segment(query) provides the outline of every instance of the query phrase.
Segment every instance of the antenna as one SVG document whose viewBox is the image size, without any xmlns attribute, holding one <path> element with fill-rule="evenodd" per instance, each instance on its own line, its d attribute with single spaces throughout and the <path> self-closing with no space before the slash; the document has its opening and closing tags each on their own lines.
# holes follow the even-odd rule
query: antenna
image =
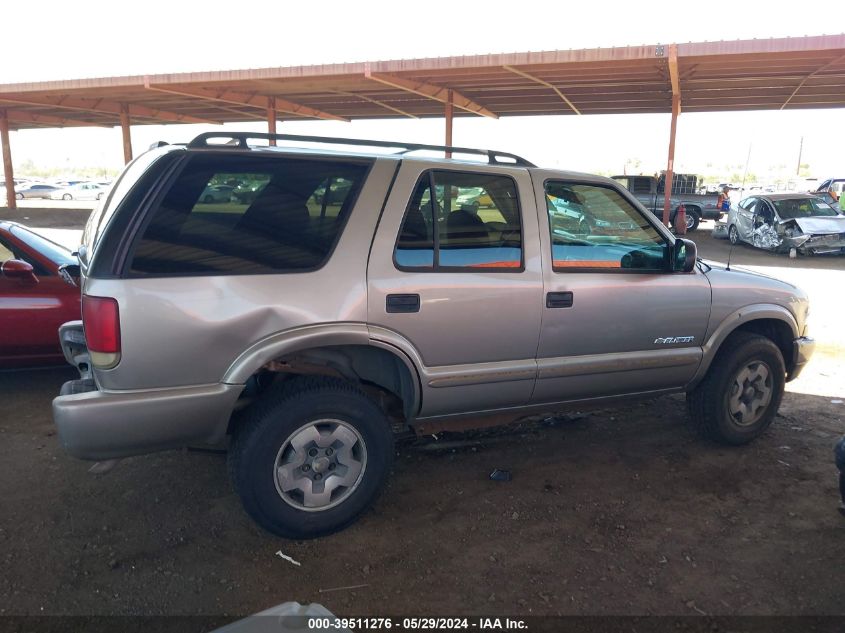
<svg viewBox="0 0 845 633">
<path fill-rule="evenodd" d="M 734 247 L 734 243 L 730 239 L 730 234 L 729 236 L 730 246 L 728 258 L 727 260 L 726 271 L 730 271 L 730 264 L 732 253 Z"/>
</svg>

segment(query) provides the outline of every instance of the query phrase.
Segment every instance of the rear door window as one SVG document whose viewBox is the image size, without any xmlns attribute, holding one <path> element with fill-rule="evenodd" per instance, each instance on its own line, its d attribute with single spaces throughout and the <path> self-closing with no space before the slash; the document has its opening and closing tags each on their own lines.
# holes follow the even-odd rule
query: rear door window
<svg viewBox="0 0 845 633">
<path fill-rule="evenodd" d="M 507 176 L 447 171 L 430 171 L 422 175 L 409 202 L 394 252 L 394 261 L 398 269 L 412 271 L 431 270 L 442 271 L 519 271 L 523 269 L 520 211 L 515 181 Z"/>
<path fill-rule="evenodd" d="M 208 154 L 193 156 L 153 213 L 134 251 L 129 270 L 131 275 L 246 274 L 308 271 L 322 267 L 333 249 L 365 178 L 370 162 Z"/>
</svg>

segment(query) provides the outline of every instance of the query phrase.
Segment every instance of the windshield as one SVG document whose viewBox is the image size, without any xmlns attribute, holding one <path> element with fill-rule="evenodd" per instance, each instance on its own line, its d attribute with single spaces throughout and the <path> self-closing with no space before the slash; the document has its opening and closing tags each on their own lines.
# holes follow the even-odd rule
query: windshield
<svg viewBox="0 0 845 633">
<path fill-rule="evenodd" d="M 830 217 L 838 215 L 838 211 L 827 203 L 820 199 L 815 197 L 806 197 L 804 198 L 793 198 L 777 200 L 772 201 L 780 218 L 784 220 L 812 217 Z"/>
<path fill-rule="evenodd" d="M 59 265 L 70 264 L 76 264 L 76 258 L 72 256 L 69 250 L 37 234 L 18 226 L 12 226 L 9 231 L 17 238 L 26 244 L 31 248 L 39 252 L 54 262 Z"/>
</svg>

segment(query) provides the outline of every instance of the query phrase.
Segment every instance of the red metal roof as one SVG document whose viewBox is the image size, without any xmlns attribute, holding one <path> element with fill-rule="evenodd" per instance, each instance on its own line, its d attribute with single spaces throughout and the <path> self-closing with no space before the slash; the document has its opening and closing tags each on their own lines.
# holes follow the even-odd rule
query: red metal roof
<svg viewBox="0 0 845 633">
<path fill-rule="evenodd" d="M 673 67 L 670 50 L 677 50 L 676 76 L 683 112 L 845 107 L 845 34 L 805 37 L 533 52 L 158 75 L 114 77 L 0 85 L 0 109 L 5 109 L 12 129 L 119 124 L 121 107 L 128 111 L 132 124 L 265 121 L 273 97 L 278 120 L 297 120 L 313 118 L 345 119 L 443 116 L 443 103 L 451 90 L 456 116 L 497 116 L 671 112 Z"/>
</svg>

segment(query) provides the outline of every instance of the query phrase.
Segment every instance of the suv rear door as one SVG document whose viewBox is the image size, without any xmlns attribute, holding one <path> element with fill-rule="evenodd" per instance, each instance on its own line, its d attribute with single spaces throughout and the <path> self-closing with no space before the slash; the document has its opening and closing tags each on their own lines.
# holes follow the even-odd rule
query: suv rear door
<svg viewBox="0 0 845 633">
<path fill-rule="evenodd" d="M 399 335 L 418 357 L 422 367 L 423 406 L 419 417 L 523 405 L 529 401 L 536 374 L 535 358 L 540 326 L 542 289 L 537 222 L 530 178 L 524 169 L 403 160 L 373 243 L 368 269 L 368 317 L 374 338 L 387 336 L 380 328 Z"/>
<path fill-rule="evenodd" d="M 672 238 L 657 228 L 656 221 L 634 205 L 619 186 L 602 179 L 567 179 L 554 172 L 532 171 L 540 218 L 545 297 L 538 353 L 538 379 L 531 402 L 542 403 L 653 391 L 681 387 L 693 377 L 701 360 L 701 349 L 710 312 L 711 290 L 705 275 L 697 270 L 691 273 L 670 272 L 668 265 Z M 576 201 L 589 224 L 590 234 L 571 233 L 554 220 L 557 206 L 551 202 L 560 197 Z"/>
</svg>

